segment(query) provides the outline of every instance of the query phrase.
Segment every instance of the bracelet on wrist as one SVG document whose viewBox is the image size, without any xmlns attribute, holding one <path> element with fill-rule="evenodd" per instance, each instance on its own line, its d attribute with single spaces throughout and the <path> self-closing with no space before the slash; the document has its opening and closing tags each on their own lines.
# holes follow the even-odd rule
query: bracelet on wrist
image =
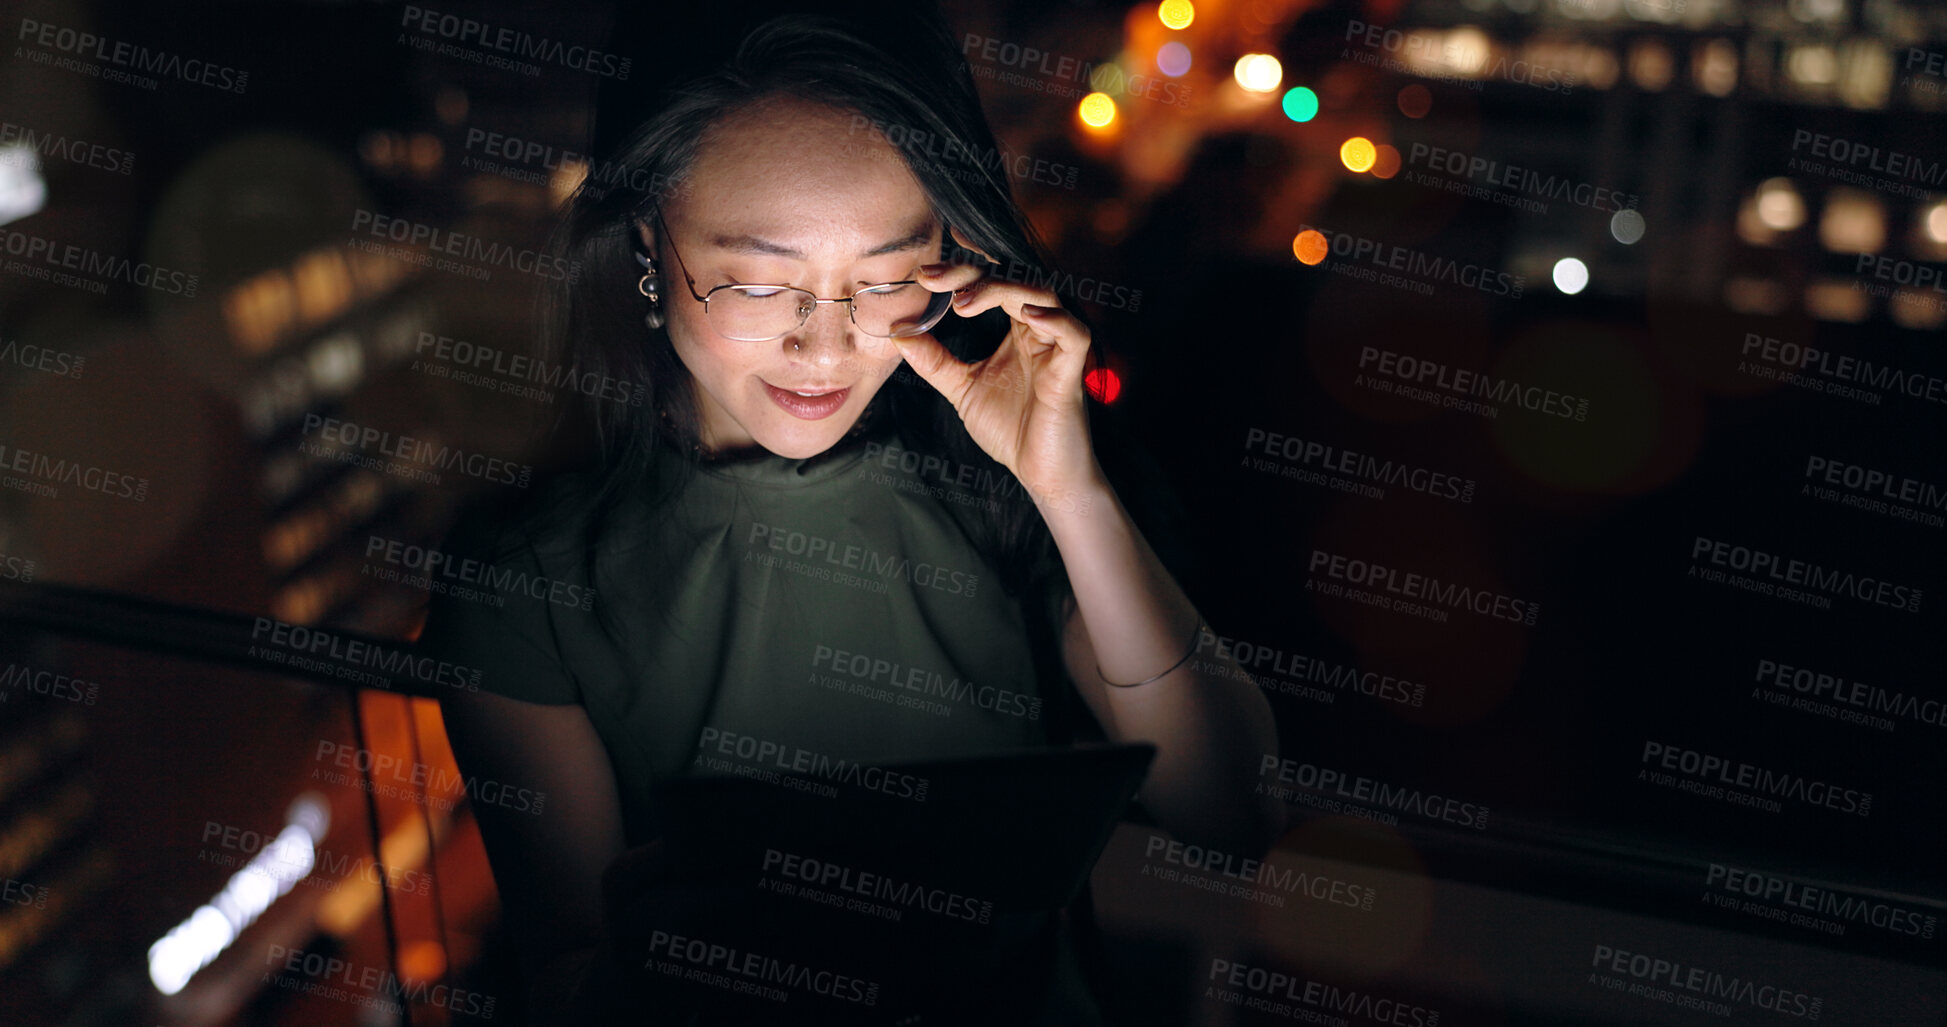
<svg viewBox="0 0 1947 1027">
<path fill-rule="evenodd" d="M 1205 629 L 1204 621 L 1199 617 L 1192 635 L 1189 647 L 1184 655 L 1164 670 L 1150 677 L 1137 682 L 1126 684 L 1109 681 L 1100 669 L 1099 660 L 1096 664 L 1096 671 L 1099 679 L 1109 686 L 1117 688 L 1134 688 L 1157 681 L 1178 669 L 1197 651 L 1199 638 Z"/>
</svg>

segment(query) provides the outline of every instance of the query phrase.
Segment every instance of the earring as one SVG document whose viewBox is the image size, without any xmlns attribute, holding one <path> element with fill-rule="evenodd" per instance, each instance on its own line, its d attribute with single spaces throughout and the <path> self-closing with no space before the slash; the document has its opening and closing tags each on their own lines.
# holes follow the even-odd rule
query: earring
<svg viewBox="0 0 1947 1027">
<path fill-rule="evenodd" d="M 638 283 L 638 292 L 648 300 L 648 308 L 643 319 L 646 328 L 653 330 L 662 328 L 666 321 L 666 316 L 661 307 L 660 280 L 652 260 L 643 254 L 639 253 L 634 255 L 638 264 L 644 269 L 644 273 Z"/>
</svg>

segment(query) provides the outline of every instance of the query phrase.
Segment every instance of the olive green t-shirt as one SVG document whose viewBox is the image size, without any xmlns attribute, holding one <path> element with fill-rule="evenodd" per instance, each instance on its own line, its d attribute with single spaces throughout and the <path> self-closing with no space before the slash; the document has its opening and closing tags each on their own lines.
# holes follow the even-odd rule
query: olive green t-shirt
<svg viewBox="0 0 1947 1027">
<path fill-rule="evenodd" d="M 579 518 L 565 514 L 490 558 L 505 604 L 436 594 L 419 645 L 482 671 L 481 689 L 536 704 L 584 704 L 613 761 L 633 845 L 647 840 L 648 787 L 673 775 L 839 761 L 872 764 L 961 757 L 1047 745 L 1053 701 L 1037 677 L 1026 617 L 1052 615 L 1051 604 L 1010 597 L 948 504 L 1025 502 L 1012 478 L 907 449 L 890 433 L 851 439 L 812 459 L 761 456 L 698 466 L 678 492 L 679 469 L 667 459 L 618 501 L 618 513 L 595 541 L 605 571 L 591 575 Z M 479 553 L 490 525 L 472 524 L 445 548 Z M 651 493 L 669 497 L 650 511 Z"/>
<path fill-rule="evenodd" d="M 1029 618 L 1051 633 L 1058 608 L 1049 589 L 1025 599 L 1005 594 L 998 572 L 977 552 L 961 520 L 986 503 L 1028 503 L 1012 476 L 906 448 L 891 428 L 881 428 L 805 460 L 766 454 L 724 463 L 702 463 L 686 479 L 667 453 L 618 502 L 592 547 L 604 570 L 591 574 L 582 513 L 576 506 L 496 546 L 491 524 L 465 522 L 445 548 L 481 558 L 498 574 L 505 605 L 436 594 L 419 645 L 449 660 L 482 671 L 481 689 L 531 703 L 584 705 L 615 770 L 629 846 L 657 836 L 650 786 L 673 775 L 770 772 L 815 780 L 835 767 L 952 758 L 1038 747 L 1065 740 L 1057 723 L 1080 705 L 1064 675 L 1049 672 L 1049 634 L 1041 634 L 1040 673 Z M 1079 1001 L 1072 952 L 1062 945 L 1057 1006 Z M 1095 1017 L 1072 1005 L 1061 1022 L 1090 1023 Z"/>
</svg>

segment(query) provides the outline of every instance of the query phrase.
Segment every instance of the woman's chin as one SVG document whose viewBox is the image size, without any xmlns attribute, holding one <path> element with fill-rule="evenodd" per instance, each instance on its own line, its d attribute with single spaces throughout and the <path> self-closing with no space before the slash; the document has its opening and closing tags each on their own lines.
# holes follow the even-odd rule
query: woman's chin
<svg viewBox="0 0 1947 1027">
<path fill-rule="evenodd" d="M 841 441 L 857 422 L 857 417 L 847 417 L 842 413 L 817 422 L 806 422 L 769 427 L 754 434 L 755 441 L 767 451 L 787 459 L 807 459 L 825 452 Z"/>
</svg>

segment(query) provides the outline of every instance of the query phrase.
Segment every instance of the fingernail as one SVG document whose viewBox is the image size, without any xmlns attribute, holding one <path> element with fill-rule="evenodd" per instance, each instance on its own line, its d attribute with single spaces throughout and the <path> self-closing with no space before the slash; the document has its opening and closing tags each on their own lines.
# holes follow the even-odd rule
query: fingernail
<svg viewBox="0 0 1947 1027">
<path fill-rule="evenodd" d="M 1035 317 L 1045 317 L 1053 312 L 1053 308 L 1032 304 L 1023 304 L 1023 310 L 1027 315 Z"/>
<path fill-rule="evenodd" d="M 945 271 L 948 266 L 944 263 L 923 264 L 919 269 L 920 273 L 929 277 L 938 275 Z"/>
<path fill-rule="evenodd" d="M 966 305 L 972 301 L 974 297 L 974 292 L 970 288 L 954 294 L 953 304 L 957 307 Z"/>
</svg>

